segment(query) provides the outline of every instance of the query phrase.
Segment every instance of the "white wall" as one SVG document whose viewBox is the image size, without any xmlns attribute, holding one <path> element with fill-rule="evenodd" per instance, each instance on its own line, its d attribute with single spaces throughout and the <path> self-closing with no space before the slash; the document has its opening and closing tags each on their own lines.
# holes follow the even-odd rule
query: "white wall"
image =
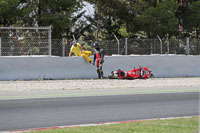
<svg viewBox="0 0 200 133">
<path fill-rule="evenodd" d="M 12 57 L 0 57 L 0 80 L 26 80 L 49 79 L 69 79 L 92 78 L 97 78 L 96 67 L 92 65 L 87 63 L 82 57 L 60 57 L 38 56 L 28 56 Z M 200 56 L 171 55 L 150 55 L 140 56 L 136 55 L 126 56 L 119 56 L 106 56 L 104 66 L 103 65 L 104 74 L 106 77 L 110 74 L 112 70 L 122 69 L 126 71 L 130 70 L 135 67 L 138 67 L 139 65 L 149 67 L 155 77 L 180 77 L 184 76 L 187 77 L 200 76 Z"/>
<path fill-rule="evenodd" d="M 141 56 L 134 55 L 130 56 L 123 56 L 107 57 L 108 64 L 105 63 L 106 73 L 107 75 L 113 68 L 116 69 L 120 68 L 126 71 L 131 70 L 131 68 L 138 67 L 140 64 L 140 66 L 144 66 L 148 67 L 151 70 L 155 77 L 169 77 L 196 76 L 200 76 L 200 56 L 196 56 L 176 55 L 147 55 Z"/>
</svg>

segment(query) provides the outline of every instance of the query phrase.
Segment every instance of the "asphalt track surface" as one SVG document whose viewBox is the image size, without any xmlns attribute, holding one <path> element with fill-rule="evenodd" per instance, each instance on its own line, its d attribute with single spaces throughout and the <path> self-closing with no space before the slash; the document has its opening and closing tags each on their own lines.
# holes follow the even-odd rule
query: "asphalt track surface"
<svg viewBox="0 0 200 133">
<path fill-rule="evenodd" d="M 37 128 L 58 126 L 62 126 L 82 124 L 101 123 L 106 122 L 121 121 L 134 120 L 145 119 L 158 118 L 171 117 L 194 116 L 199 115 L 199 92 L 186 92 L 182 93 L 171 93 L 149 94 L 139 94 L 123 95 L 101 96 L 70 97 L 29 99 L 4 100 L 0 100 L 0 131 L 5 131 Z"/>
</svg>

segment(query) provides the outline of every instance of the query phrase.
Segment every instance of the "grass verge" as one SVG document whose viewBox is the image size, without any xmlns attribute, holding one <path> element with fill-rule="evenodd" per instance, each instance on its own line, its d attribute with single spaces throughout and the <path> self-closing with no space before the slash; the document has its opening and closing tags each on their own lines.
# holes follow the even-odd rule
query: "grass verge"
<svg viewBox="0 0 200 133">
<path fill-rule="evenodd" d="M 156 120 L 139 122 L 128 123 L 118 124 L 105 125 L 97 126 L 79 127 L 71 128 L 53 129 L 49 130 L 33 131 L 27 132 L 30 133 L 199 133 L 199 117 L 193 117 L 191 118 L 182 118 L 176 119 Z"/>
</svg>

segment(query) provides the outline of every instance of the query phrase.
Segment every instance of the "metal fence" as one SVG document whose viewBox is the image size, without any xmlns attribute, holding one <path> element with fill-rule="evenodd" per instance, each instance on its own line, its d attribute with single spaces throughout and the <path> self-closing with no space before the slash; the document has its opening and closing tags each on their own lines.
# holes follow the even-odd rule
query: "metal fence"
<svg viewBox="0 0 200 133">
<path fill-rule="evenodd" d="M 124 55 L 138 54 L 139 55 L 159 54 L 176 54 L 195 55 L 200 55 L 200 39 L 176 39 L 165 39 L 161 40 L 157 39 L 131 39 L 125 38 L 120 40 L 119 41 L 119 45 L 118 43 L 115 39 L 115 41 L 105 41 L 99 42 L 107 55 L 117 54 Z"/>
<path fill-rule="evenodd" d="M 30 27 L 0 27 L 0 56 L 8 56 L 31 55 L 44 55 L 63 56 L 68 56 L 71 45 L 71 41 L 64 39 L 51 39 L 51 27 L 40 27 L 34 28 Z M 107 40 L 99 41 L 99 43 L 104 50 L 106 55 L 111 55 L 115 54 L 126 55 L 136 54 L 140 55 L 159 54 L 177 54 L 196 55 L 200 55 L 200 39 L 175 39 L 177 38 L 171 39 L 132 39 L 125 38 L 118 40 L 116 37 L 116 40 Z M 93 50 L 92 43 L 94 42 L 90 41 L 79 41 L 83 46 L 85 50 Z"/>
<path fill-rule="evenodd" d="M 0 27 L 0 51 L 0 56 L 10 56 L 29 55 L 51 55 L 51 27 Z"/>
</svg>

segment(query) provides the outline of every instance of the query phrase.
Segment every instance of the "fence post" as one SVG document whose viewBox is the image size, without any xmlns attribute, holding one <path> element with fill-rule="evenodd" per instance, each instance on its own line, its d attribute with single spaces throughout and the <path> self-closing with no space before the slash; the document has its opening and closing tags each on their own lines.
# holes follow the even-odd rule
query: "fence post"
<svg viewBox="0 0 200 133">
<path fill-rule="evenodd" d="M 128 41 L 128 38 L 125 38 L 125 55 L 129 54 L 128 53 L 127 50 L 128 52 L 128 47 L 127 49 L 128 43 L 127 45 Z"/>
<path fill-rule="evenodd" d="M 0 56 L 2 56 L 1 50 L 2 52 L 2 48 L 1 37 L 0 39 Z"/>
<path fill-rule="evenodd" d="M 186 54 L 189 55 L 190 53 L 190 49 L 189 38 L 187 38 L 186 41 Z"/>
<path fill-rule="evenodd" d="M 167 34 L 167 39 L 166 37 L 167 41 L 167 49 L 169 55 L 170 53 L 170 45 L 169 38 L 169 34 Z"/>
<path fill-rule="evenodd" d="M 118 45 L 118 56 L 120 53 L 120 49 L 119 44 L 119 40 L 116 36 L 115 34 L 114 36 L 117 41 Z"/>
<path fill-rule="evenodd" d="M 62 38 L 62 57 L 65 57 L 65 48 L 66 50 L 65 45 L 65 38 Z"/>
<path fill-rule="evenodd" d="M 159 39 L 160 43 L 161 55 L 162 53 L 162 41 L 160 37 L 158 36 L 160 35 L 157 35 L 158 39 Z"/>
<path fill-rule="evenodd" d="M 51 43 L 51 26 L 49 26 L 48 35 L 48 42 L 49 46 L 48 44 L 49 49 L 48 53 L 51 57 L 51 48 L 52 50 Z"/>
</svg>

